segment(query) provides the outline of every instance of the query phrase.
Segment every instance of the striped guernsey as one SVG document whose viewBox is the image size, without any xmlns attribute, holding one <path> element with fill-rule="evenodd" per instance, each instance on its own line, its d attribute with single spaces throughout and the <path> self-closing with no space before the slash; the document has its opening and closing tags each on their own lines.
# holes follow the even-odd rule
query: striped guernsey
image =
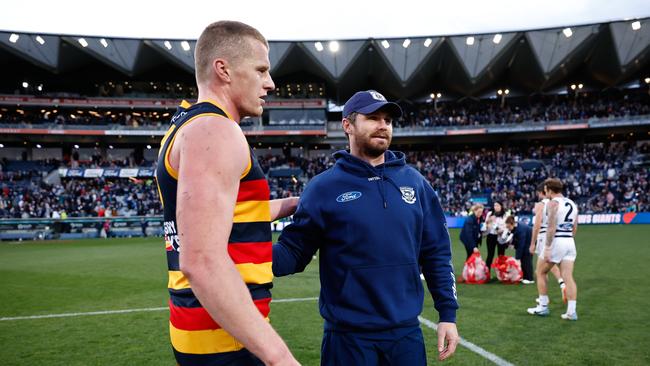
<svg viewBox="0 0 650 366">
<path fill-rule="evenodd" d="M 170 317 L 170 337 L 177 359 L 196 360 L 207 360 L 212 355 L 241 350 L 244 346 L 222 328 L 211 317 L 196 298 L 187 279 L 179 269 L 179 253 L 183 245 L 179 240 L 176 216 L 177 183 L 178 175 L 169 162 L 169 155 L 176 136 L 179 130 L 200 116 L 223 116 L 232 120 L 228 113 L 211 101 L 191 105 L 184 101 L 173 116 L 170 127 L 161 141 L 156 176 L 164 212 L 164 236 L 166 248 L 169 276 L 168 282 Z M 228 251 L 261 314 L 267 319 L 270 310 L 272 279 L 272 250 L 270 220 L 269 186 L 262 170 L 251 148 L 249 165 L 240 178 L 240 183 L 228 246 Z"/>
</svg>

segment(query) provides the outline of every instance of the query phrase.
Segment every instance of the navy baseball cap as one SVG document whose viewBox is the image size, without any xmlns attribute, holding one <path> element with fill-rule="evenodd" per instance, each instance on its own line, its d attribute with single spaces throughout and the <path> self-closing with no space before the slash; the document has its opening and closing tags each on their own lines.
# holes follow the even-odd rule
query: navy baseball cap
<svg viewBox="0 0 650 366">
<path fill-rule="evenodd" d="M 355 112 L 363 114 L 369 114 L 383 108 L 394 118 L 398 118 L 402 116 L 402 110 L 399 105 L 393 102 L 388 102 L 382 94 L 374 90 L 368 90 L 366 91 L 361 91 L 354 94 L 345 104 L 343 110 L 343 117 L 347 117 L 351 114 Z"/>
</svg>

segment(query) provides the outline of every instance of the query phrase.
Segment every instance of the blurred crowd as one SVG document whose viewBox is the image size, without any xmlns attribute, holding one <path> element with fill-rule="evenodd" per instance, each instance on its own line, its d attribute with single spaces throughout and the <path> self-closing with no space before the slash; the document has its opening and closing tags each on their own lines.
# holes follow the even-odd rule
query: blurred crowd
<svg viewBox="0 0 650 366">
<path fill-rule="evenodd" d="M 449 215 L 457 216 L 466 214 L 473 202 L 502 202 L 506 209 L 515 213 L 530 214 L 536 199 L 534 192 L 536 185 L 547 177 L 559 177 L 566 186 L 564 193 L 578 204 L 581 213 L 613 213 L 650 211 L 650 158 L 650 142 L 636 143 L 620 142 L 567 146 L 549 146 L 452 151 L 419 151 L 407 152 L 407 162 L 423 174 L 438 193 L 444 210 Z M 63 212 L 68 216 L 113 216 L 158 215 L 162 213 L 154 179 L 141 180 L 118 178 L 61 178 L 59 183 L 45 183 L 46 170 L 15 171 L 2 169 L 0 173 L 0 218 L 52 217 Z M 260 164 L 269 178 L 272 199 L 300 195 L 311 178 L 336 163 L 328 152 L 311 158 L 258 154 Z M 134 166 L 130 161 L 100 161 L 78 163 L 81 167 L 109 166 Z"/>
<path fill-rule="evenodd" d="M 396 127 L 421 128 L 440 126 L 472 126 L 496 124 L 513 124 L 526 122 L 577 121 L 585 121 L 592 118 L 609 118 L 626 117 L 650 114 L 650 97 L 647 93 L 637 92 L 638 93 L 612 94 L 557 95 L 541 96 L 526 98 L 512 98 L 503 103 L 500 98 L 489 100 L 468 100 L 418 104 L 411 106 L 402 106 L 405 110 L 405 116 L 396 122 Z"/>
<path fill-rule="evenodd" d="M 506 99 L 474 99 L 466 98 L 455 100 L 432 101 L 425 103 L 408 104 L 402 103 L 405 115 L 395 122 L 395 126 L 403 128 L 454 127 L 511 124 L 527 122 L 576 121 L 586 121 L 593 118 L 607 119 L 611 118 L 630 117 L 650 114 L 650 95 L 642 90 L 628 90 L 597 93 L 589 93 L 550 95 L 539 95 L 527 97 L 513 97 Z M 98 126 L 117 125 L 135 128 L 143 126 L 156 129 L 165 129 L 174 111 L 136 111 L 123 109 L 111 110 L 80 110 L 76 108 L 10 108 L 0 108 L 0 123 L 15 124 L 28 126 L 42 124 Z M 249 119 L 243 125 L 253 125 L 256 121 Z M 339 116 L 331 115 L 329 119 L 339 119 Z M 296 90 L 310 90 L 305 88 Z"/>
</svg>

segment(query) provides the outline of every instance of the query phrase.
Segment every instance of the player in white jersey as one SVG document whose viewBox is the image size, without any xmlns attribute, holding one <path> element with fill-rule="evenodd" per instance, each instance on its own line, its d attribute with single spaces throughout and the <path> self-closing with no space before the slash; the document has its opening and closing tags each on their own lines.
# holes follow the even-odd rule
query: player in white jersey
<svg viewBox="0 0 650 366">
<path fill-rule="evenodd" d="M 543 252 L 545 244 L 546 234 L 548 225 L 547 208 L 546 204 L 550 201 L 546 196 L 544 189 L 544 183 L 542 182 L 537 187 L 537 194 L 540 201 L 535 204 L 534 211 L 534 221 L 531 241 L 529 249 L 530 253 L 538 256 L 535 273 L 537 278 L 542 275 L 540 272 L 543 266 Z M 565 284 L 560 274 L 560 271 L 557 265 L 554 265 L 550 271 L 557 280 L 561 290 L 563 302 L 566 302 L 566 289 Z M 527 284 L 527 282 L 522 281 L 522 283 Z"/>
<path fill-rule="evenodd" d="M 538 279 L 539 305 L 527 310 L 531 314 L 544 316 L 549 314 L 546 275 L 555 264 L 559 264 L 561 275 L 565 281 L 568 301 L 567 312 L 560 317 L 566 320 L 577 320 L 576 306 L 577 292 L 577 287 L 573 277 L 573 270 L 576 257 L 576 249 L 574 239 L 577 229 L 577 223 L 578 211 L 575 203 L 562 195 L 563 183 L 558 179 L 550 178 L 544 181 L 545 192 L 550 201 L 546 204 L 548 221 L 544 250 L 542 254 L 543 261 Z"/>
</svg>

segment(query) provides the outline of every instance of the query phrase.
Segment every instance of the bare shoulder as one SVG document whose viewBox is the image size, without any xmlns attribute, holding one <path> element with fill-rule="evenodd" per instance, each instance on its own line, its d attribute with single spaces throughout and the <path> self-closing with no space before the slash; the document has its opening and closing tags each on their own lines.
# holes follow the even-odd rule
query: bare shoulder
<svg viewBox="0 0 650 366">
<path fill-rule="evenodd" d="M 192 164 L 203 165 L 203 163 L 210 163 L 205 166 L 210 167 L 218 166 L 220 162 L 224 162 L 235 170 L 244 170 L 248 164 L 249 156 L 248 145 L 244 135 L 239 126 L 233 121 L 221 116 L 201 116 L 180 128 L 172 149 L 172 159 L 177 165 L 186 164 Z"/>
<path fill-rule="evenodd" d="M 557 209 L 558 205 L 558 202 L 554 200 L 550 200 L 547 204 L 548 209 L 551 210 Z"/>
</svg>

